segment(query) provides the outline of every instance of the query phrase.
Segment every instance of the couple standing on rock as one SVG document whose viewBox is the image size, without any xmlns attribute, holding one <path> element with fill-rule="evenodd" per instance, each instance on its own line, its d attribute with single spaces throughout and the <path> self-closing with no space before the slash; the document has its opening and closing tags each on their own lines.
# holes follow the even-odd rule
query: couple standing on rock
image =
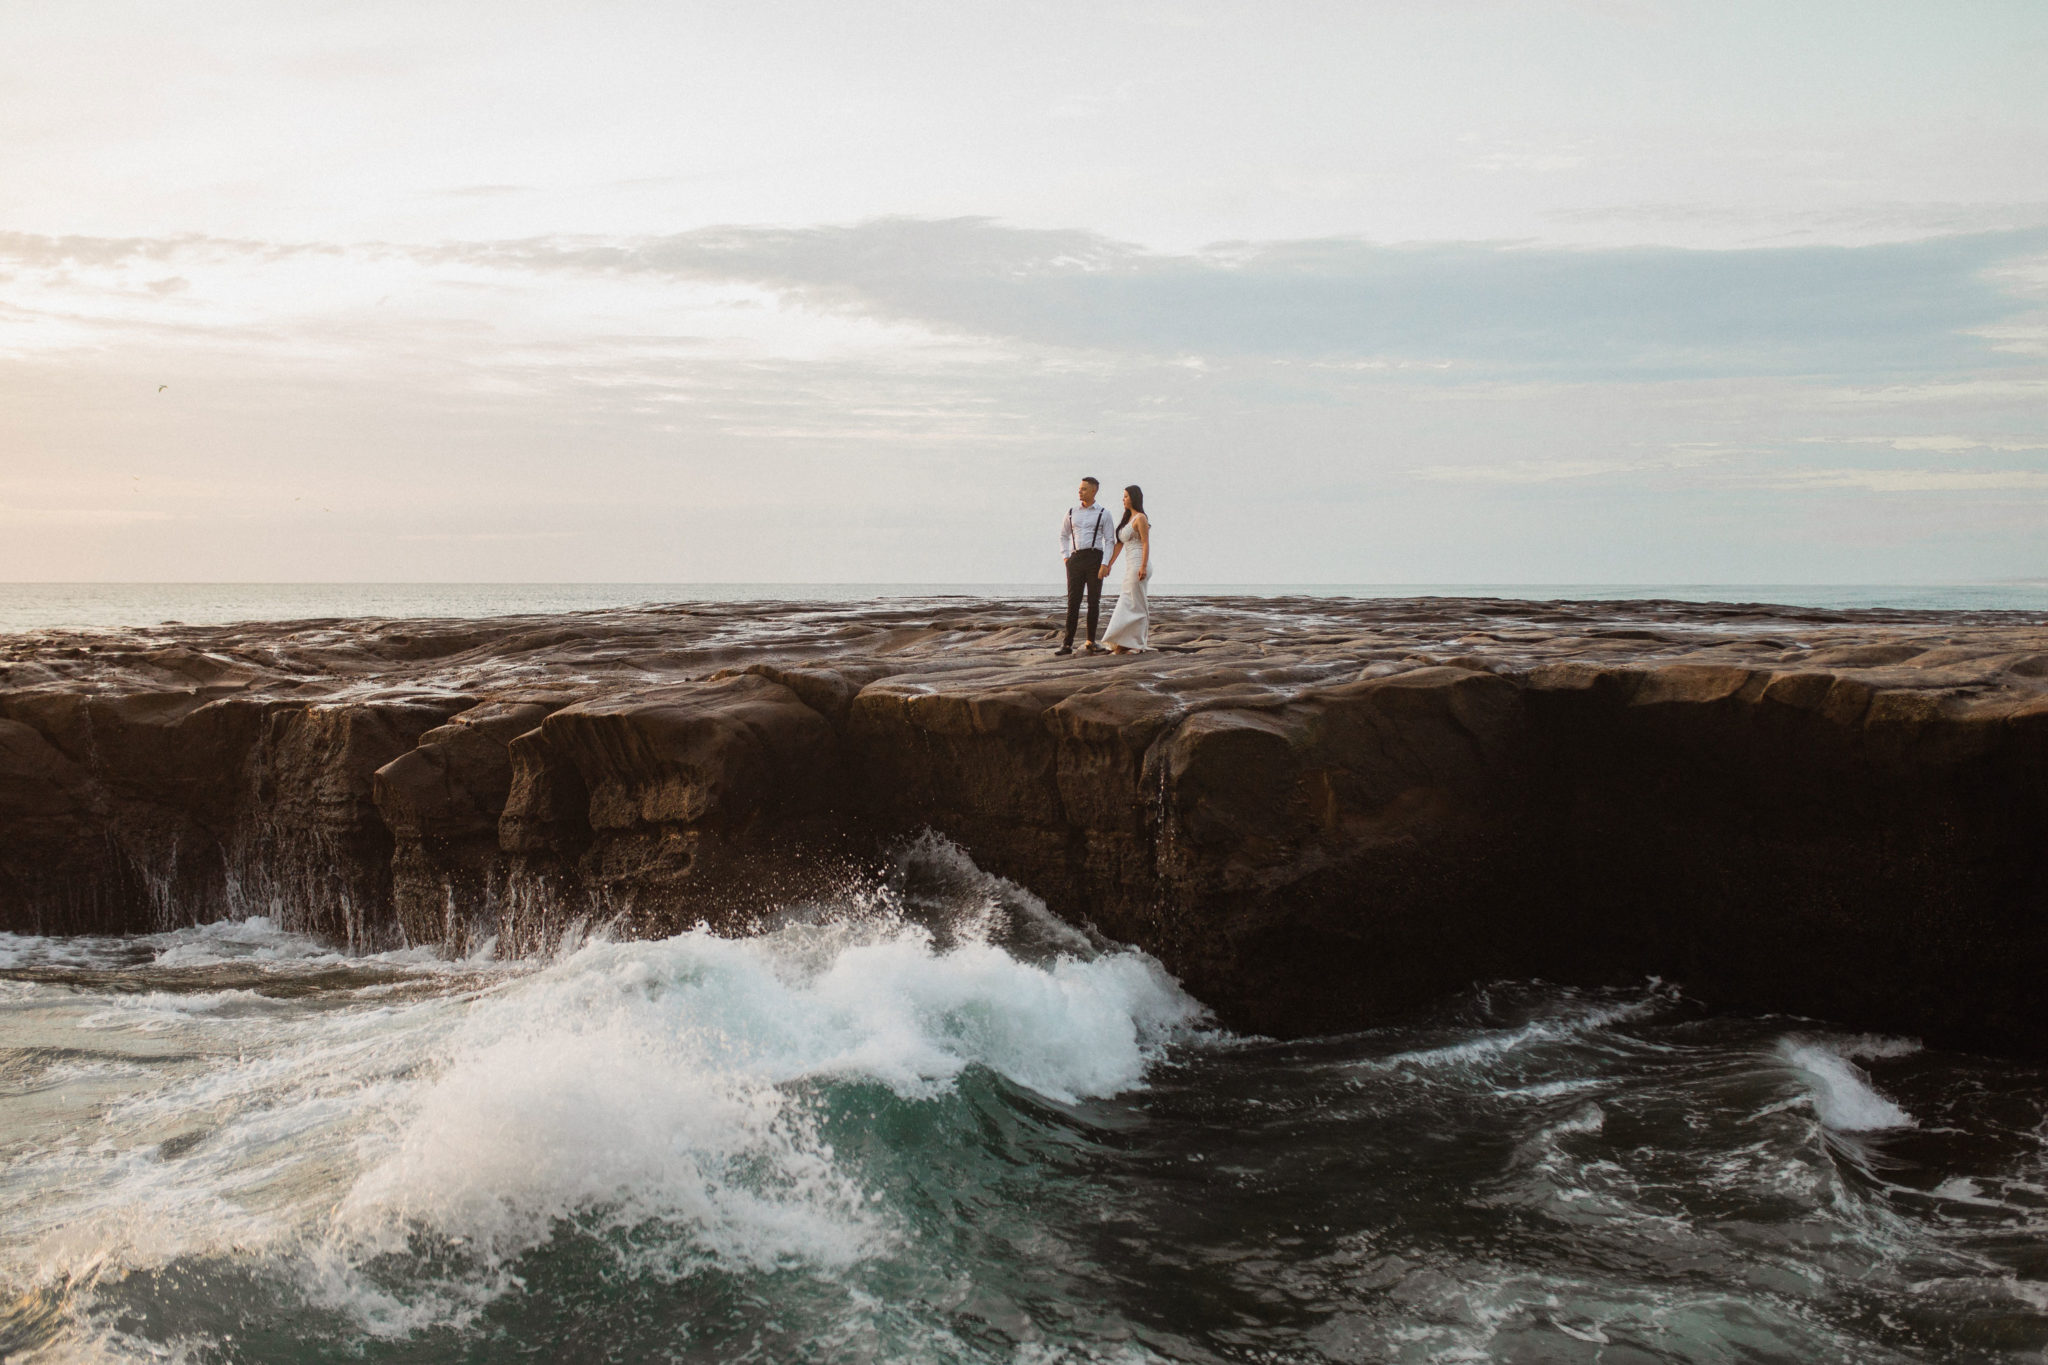
<svg viewBox="0 0 2048 1365">
<path fill-rule="evenodd" d="M 1142 651 L 1148 646 L 1149 612 L 1146 587 L 1150 576 L 1150 527 L 1140 486 L 1130 485 L 1123 490 L 1123 517 L 1112 525 L 1110 512 L 1095 503 L 1100 481 L 1091 476 L 1080 480 L 1079 505 L 1068 510 L 1061 527 L 1061 553 L 1066 566 L 1068 601 L 1064 644 L 1055 654 L 1072 655 L 1081 598 L 1087 595 L 1087 654 L 1102 652 L 1095 641 L 1102 585 L 1119 555 L 1126 559 L 1120 594 L 1103 639 L 1114 653 Z"/>
</svg>

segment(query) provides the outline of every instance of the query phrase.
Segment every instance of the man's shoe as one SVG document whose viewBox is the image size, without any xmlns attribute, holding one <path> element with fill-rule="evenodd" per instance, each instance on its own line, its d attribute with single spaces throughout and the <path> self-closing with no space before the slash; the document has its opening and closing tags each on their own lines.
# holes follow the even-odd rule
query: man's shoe
<svg viewBox="0 0 2048 1365">
<path fill-rule="evenodd" d="M 1065 645 L 1053 652 L 1058 656 L 1068 656 L 1074 653 L 1072 645 Z"/>
</svg>

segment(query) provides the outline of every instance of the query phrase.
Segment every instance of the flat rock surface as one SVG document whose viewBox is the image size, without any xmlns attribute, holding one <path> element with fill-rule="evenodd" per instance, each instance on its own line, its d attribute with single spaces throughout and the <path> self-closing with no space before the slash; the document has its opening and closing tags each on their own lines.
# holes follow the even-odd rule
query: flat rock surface
<svg viewBox="0 0 2048 1365">
<path fill-rule="evenodd" d="M 700 604 L 477 620 L 321 620 L 214 626 L 165 625 L 122 632 L 46 631 L 0 636 L 0 688 L 106 692 L 158 690 L 346 700 L 424 692 L 569 701 L 693 680 L 763 662 L 857 668 L 867 682 L 896 675 L 973 686 L 1054 681 L 1065 688 L 1123 685 L 1179 695 L 1234 690 L 1262 696 L 1450 663 L 1514 675 L 1561 662 L 1609 666 L 1714 665 L 1773 672 L 1848 674 L 1875 688 L 1919 690 L 1995 707 L 2023 705 L 2048 693 L 2048 621 L 2033 613 L 1805 609 L 1765 605 L 1646 602 L 1531 602 L 1493 599 L 1161 598 L 1152 653 L 1130 656 L 1053 656 L 1061 621 L 1055 602 L 948 598 L 845 604 L 778 602 Z"/>
</svg>

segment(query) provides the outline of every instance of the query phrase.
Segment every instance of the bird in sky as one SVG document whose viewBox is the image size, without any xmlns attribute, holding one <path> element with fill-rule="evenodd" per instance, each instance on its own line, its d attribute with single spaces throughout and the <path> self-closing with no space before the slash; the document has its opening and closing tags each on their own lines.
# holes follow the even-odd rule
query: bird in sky
<svg viewBox="0 0 2048 1365">
<path fill-rule="evenodd" d="M 168 386 L 167 384 L 160 384 L 157 391 L 160 393 L 166 390 Z"/>
</svg>

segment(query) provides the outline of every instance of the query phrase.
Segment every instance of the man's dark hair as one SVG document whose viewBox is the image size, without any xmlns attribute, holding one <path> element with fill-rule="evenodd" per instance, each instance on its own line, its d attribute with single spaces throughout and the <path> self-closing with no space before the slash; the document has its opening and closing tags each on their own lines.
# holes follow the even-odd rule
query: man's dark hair
<svg viewBox="0 0 2048 1365">
<path fill-rule="evenodd" d="M 1090 484 L 1100 487 L 1100 480 L 1093 476 L 1083 476 L 1081 481 Z"/>
</svg>

